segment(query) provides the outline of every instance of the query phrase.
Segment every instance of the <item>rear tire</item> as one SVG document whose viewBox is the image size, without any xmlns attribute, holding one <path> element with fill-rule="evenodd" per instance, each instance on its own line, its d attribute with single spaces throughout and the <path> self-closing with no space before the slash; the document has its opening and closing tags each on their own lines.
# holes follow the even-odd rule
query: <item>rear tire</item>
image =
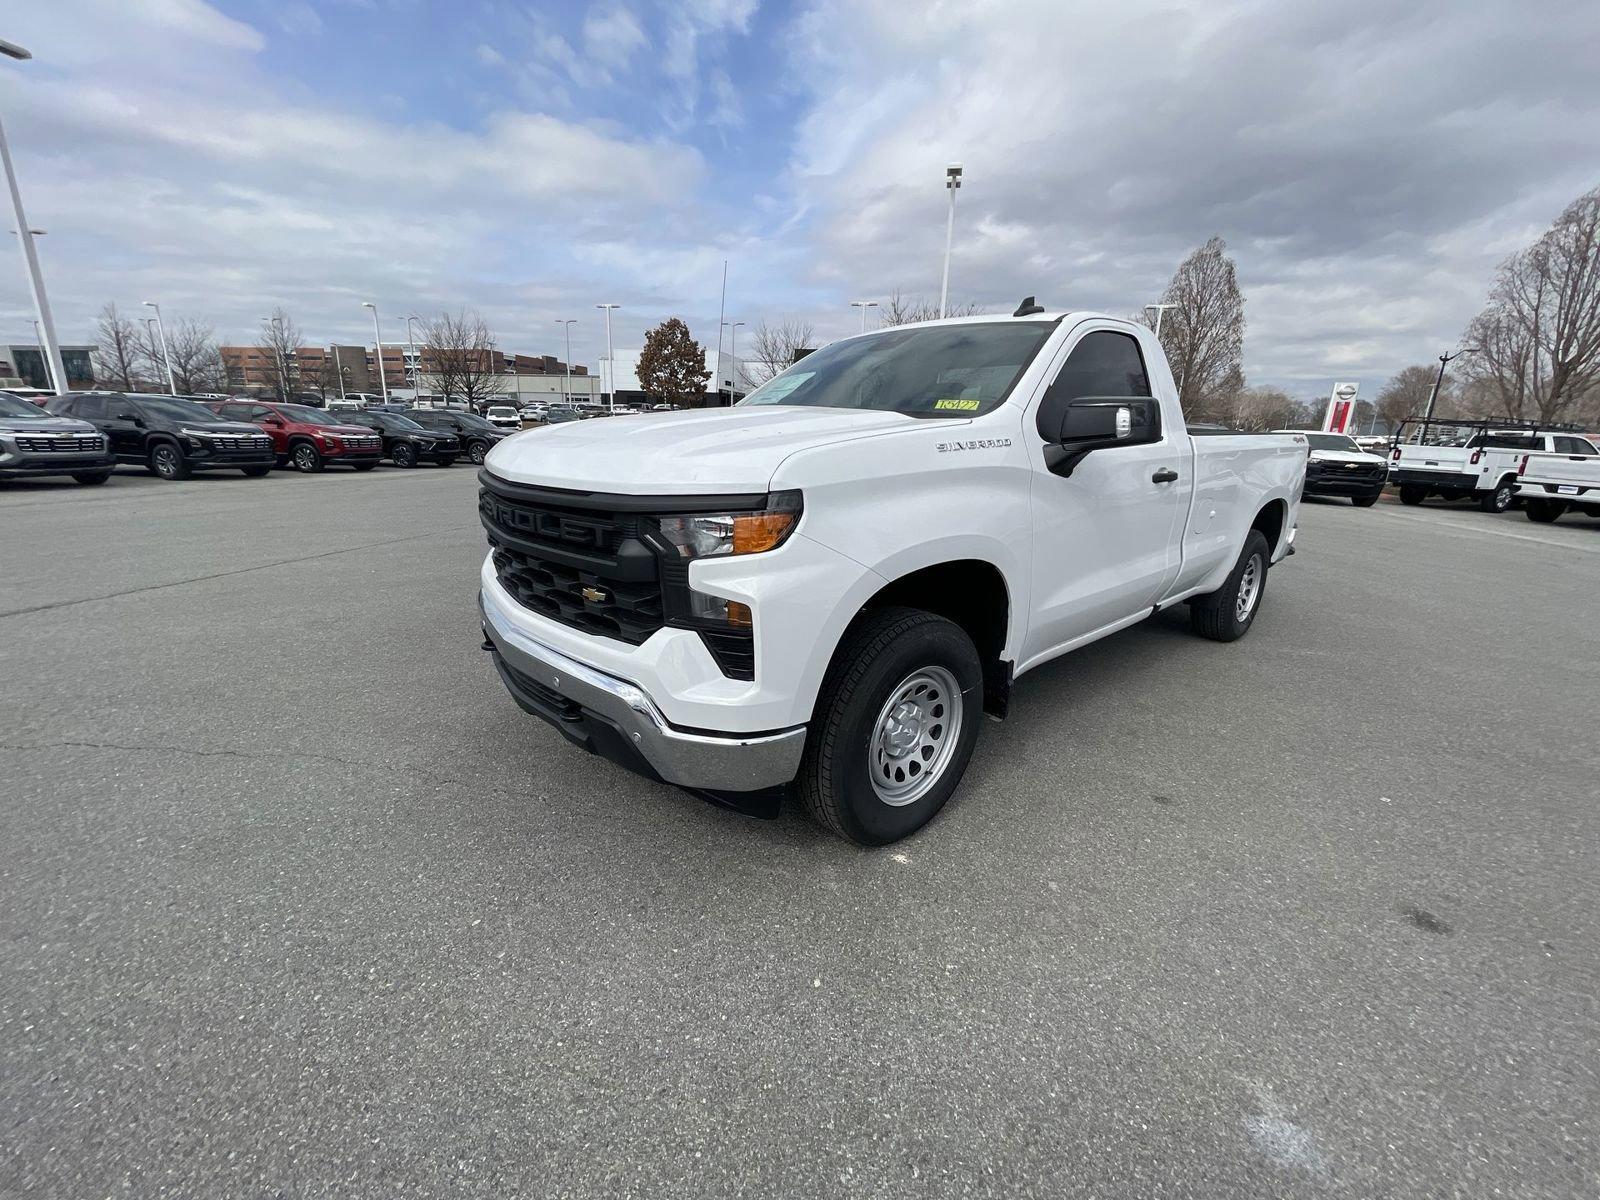
<svg viewBox="0 0 1600 1200">
<path fill-rule="evenodd" d="M 1229 642 L 1239 639 L 1248 631 L 1261 607 L 1268 571 L 1270 550 L 1264 534 L 1253 528 L 1248 535 L 1235 566 L 1219 589 L 1190 601 L 1191 628 L 1195 633 L 1213 640 Z"/>
<path fill-rule="evenodd" d="M 1381 493 L 1375 493 L 1367 496 L 1358 496 L 1352 497 L 1352 504 L 1356 507 L 1368 508 L 1374 506 L 1380 498 Z"/>
<path fill-rule="evenodd" d="M 1509 477 L 1499 481 L 1494 489 L 1479 497 L 1479 505 L 1482 511 L 1493 514 L 1504 513 L 1510 509 L 1515 497 L 1513 480 Z"/>
<path fill-rule="evenodd" d="M 1410 506 L 1420 505 L 1427 496 L 1426 489 L 1419 485 L 1404 484 L 1399 487 L 1399 497 L 1402 504 Z"/>
<path fill-rule="evenodd" d="M 976 648 L 964 630 L 944 618 L 920 610 L 895 607 L 872 612 L 862 618 L 836 651 L 820 692 L 794 791 L 818 824 L 860 845 L 882 845 L 904 838 L 928 822 L 953 795 L 969 763 L 982 721 L 983 669 Z"/>
<path fill-rule="evenodd" d="M 1526 499 L 1525 504 L 1525 511 L 1529 520 L 1536 523 L 1551 523 L 1555 521 L 1565 512 L 1567 507 L 1565 503 L 1540 499 Z"/>
<path fill-rule="evenodd" d="M 103 471 L 75 473 L 71 476 L 79 485 L 91 486 L 104 484 L 111 476 L 112 472 L 108 470 Z"/>
</svg>

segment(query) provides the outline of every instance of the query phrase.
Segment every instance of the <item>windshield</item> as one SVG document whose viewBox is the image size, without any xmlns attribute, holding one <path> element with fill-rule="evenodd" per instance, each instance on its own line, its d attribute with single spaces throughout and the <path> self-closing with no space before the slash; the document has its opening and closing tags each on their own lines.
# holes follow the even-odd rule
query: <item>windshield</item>
<svg viewBox="0 0 1600 1200">
<path fill-rule="evenodd" d="M 474 414 L 456 413 L 451 415 L 452 419 L 462 427 L 468 429 L 483 431 L 500 432 L 486 420 Z"/>
<path fill-rule="evenodd" d="M 372 422 L 391 431 L 415 432 L 422 431 L 423 427 L 408 418 L 396 414 L 375 412 L 368 411 L 365 415 Z"/>
<path fill-rule="evenodd" d="M 977 322 L 951 326 L 904 327 L 838 342 L 814 352 L 765 383 L 739 403 L 743 406 L 783 405 L 890 411 L 916 417 L 972 417 L 992 410 L 1003 402 L 1019 375 L 1054 328 L 1054 322 L 1038 321 Z"/>
<path fill-rule="evenodd" d="M 285 404 L 279 406 L 278 410 L 285 419 L 289 421 L 317 426 L 332 426 L 349 423 L 332 418 L 327 412 L 302 405 Z"/>
<path fill-rule="evenodd" d="M 29 402 L 7 394 L 0 393 L 0 415 L 4 416 L 43 419 L 50 415 L 38 406 Z"/>
<path fill-rule="evenodd" d="M 210 409 L 196 402 L 171 397 L 140 396 L 137 400 L 138 407 L 173 421 L 210 423 L 225 422 L 232 419 L 220 417 Z M 108 409 L 113 415 L 119 410 L 113 401 L 108 403 Z"/>
<path fill-rule="evenodd" d="M 516 416 L 517 414 L 515 409 L 508 406 L 492 406 L 487 410 L 488 414 L 506 416 Z"/>
<path fill-rule="evenodd" d="M 1348 436 L 1329 433 L 1307 432 L 1305 435 L 1311 449 L 1354 453 L 1362 452 L 1360 446 Z"/>
</svg>

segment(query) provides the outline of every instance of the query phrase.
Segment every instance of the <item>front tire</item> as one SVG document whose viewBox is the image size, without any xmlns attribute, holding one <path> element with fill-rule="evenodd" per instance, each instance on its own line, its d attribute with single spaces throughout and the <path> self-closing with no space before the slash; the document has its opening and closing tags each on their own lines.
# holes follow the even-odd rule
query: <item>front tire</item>
<svg viewBox="0 0 1600 1200">
<path fill-rule="evenodd" d="M 882 845 L 904 838 L 928 822 L 953 795 L 971 759 L 982 718 L 983 670 L 977 651 L 966 631 L 944 618 L 920 610 L 895 607 L 869 613 L 842 642 L 825 677 L 794 789 L 815 821 L 842 837 L 861 845 Z"/>
<path fill-rule="evenodd" d="M 267 465 L 258 465 L 254 466 L 241 468 L 242 473 L 247 477 L 255 478 L 264 477 L 269 474 L 272 468 Z"/>
<path fill-rule="evenodd" d="M 391 457 L 393 462 L 396 467 L 408 469 L 415 468 L 418 464 L 416 449 L 408 443 L 398 443 L 394 448 Z"/>
<path fill-rule="evenodd" d="M 1482 511 L 1493 514 L 1504 513 L 1511 508 L 1514 498 L 1514 485 L 1510 479 L 1502 479 L 1493 490 L 1484 494 L 1479 500 L 1479 505 Z"/>
<path fill-rule="evenodd" d="M 189 463 L 178 446 L 170 442 L 163 441 L 155 444 L 149 452 L 148 463 L 150 471 L 161 479 L 169 481 L 181 481 L 190 478 L 192 471 Z"/>
<path fill-rule="evenodd" d="M 324 467 L 323 457 L 314 445 L 308 442 L 302 442 L 295 445 L 290 453 L 290 460 L 295 469 L 303 473 L 314 473 L 322 471 Z"/>
<path fill-rule="evenodd" d="M 1374 493 L 1370 495 L 1352 497 L 1352 504 L 1356 507 L 1368 508 L 1374 506 L 1380 498 L 1381 493 Z"/>
<path fill-rule="evenodd" d="M 92 486 L 104 484 L 111 476 L 112 471 L 101 471 L 76 473 L 71 476 L 79 485 Z"/>
<path fill-rule="evenodd" d="M 1399 487 L 1399 497 L 1402 504 L 1409 506 L 1421 505 L 1427 495 L 1426 489 L 1419 485 L 1404 484 Z"/>
<path fill-rule="evenodd" d="M 1259 611 L 1264 593 L 1271 549 L 1260 530 L 1251 529 L 1235 566 L 1220 589 L 1190 601 L 1191 628 L 1197 634 L 1217 641 L 1232 642 L 1247 633 Z"/>
<path fill-rule="evenodd" d="M 1537 499 L 1526 499 L 1525 504 L 1525 511 L 1529 520 L 1536 523 L 1553 523 L 1566 511 L 1566 504 L 1562 502 Z"/>
<path fill-rule="evenodd" d="M 484 462 L 487 454 L 487 445 L 481 441 L 474 441 L 468 444 L 468 457 L 473 464 L 480 465 Z"/>
</svg>

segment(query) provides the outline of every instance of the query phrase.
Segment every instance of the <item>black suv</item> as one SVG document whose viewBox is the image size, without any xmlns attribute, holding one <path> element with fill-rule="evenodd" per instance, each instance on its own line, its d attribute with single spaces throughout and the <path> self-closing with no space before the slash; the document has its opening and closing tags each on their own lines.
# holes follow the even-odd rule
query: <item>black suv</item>
<svg viewBox="0 0 1600 1200">
<path fill-rule="evenodd" d="M 480 464 L 497 442 L 510 435 L 511 431 L 499 428 L 477 414 L 457 410 L 439 409 L 408 409 L 403 415 L 424 428 L 438 433 L 454 433 L 470 462 Z"/>
<path fill-rule="evenodd" d="M 199 470 L 237 469 L 249 476 L 265 476 L 277 460 L 271 438 L 255 425 L 221 419 L 200 403 L 171 396 L 105 392 L 68 393 L 47 402 L 46 411 L 87 421 L 109 436 L 116 462 L 142 465 L 164 480 L 182 480 Z"/>
<path fill-rule="evenodd" d="M 345 423 L 364 426 L 378 431 L 382 439 L 384 457 L 389 458 L 397 467 L 412 468 L 423 462 L 434 462 L 441 466 L 450 466 L 461 453 L 460 443 L 454 434 L 429 430 L 404 416 L 392 413 L 363 410 L 342 411 L 337 412 L 337 419 Z"/>
<path fill-rule="evenodd" d="M 0 480 L 36 476 L 69 475 L 80 484 L 102 484 L 111 475 L 115 462 L 108 437 L 86 422 L 51 415 L 28 401 L 0 391 Z"/>
</svg>

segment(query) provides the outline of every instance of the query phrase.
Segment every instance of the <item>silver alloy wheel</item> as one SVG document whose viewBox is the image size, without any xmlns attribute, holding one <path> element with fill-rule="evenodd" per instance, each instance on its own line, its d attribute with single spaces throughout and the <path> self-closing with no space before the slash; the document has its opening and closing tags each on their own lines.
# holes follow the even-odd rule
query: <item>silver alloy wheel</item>
<svg viewBox="0 0 1600 1200">
<path fill-rule="evenodd" d="M 157 474 L 164 478 L 170 479 L 176 476 L 179 466 L 179 459 L 177 451 L 170 446 L 163 444 L 155 449 L 153 457 Z"/>
<path fill-rule="evenodd" d="M 1509 510 L 1513 497 L 1513 491 L 1511 485 L 1502 483 L 1495 493 L 1493 502 L 1496 512 L 1502 512 Z"/>
<path fill-rule="evenodd" d="M 308 444 L 303 443 L 295 449 L 294 460 L 296 468 L 304 472 L 310 472 L 315 468 L 317 453 L 313 447 Z"/>
<path fill-rule="evenodd" d="M 929 665 L 912 673 L 891 690 L 874 723 L 867 748 L 868 772 L 876 795 L 886 804 L 898 807 L 916 802 L 936 784 L 952 760 L 961 735 L 964 699 L 956 679 L 946 668 Z"/>
<path fill-rule="evenodd" d="M 476 464 L 482 464 L 486 456 L 484 444 L 480 442 L 473 442 L 469 449 L 469 457 L 472 462 Z"/>
<path fill-rule="evenodd" d="M 1259 598 L 1264 571 L 1261 555 L 1253 554 L 1249 560 L 1240 579 L 1236 605 L 1236 620 L 1241 623 L 1248 620 Z"/>
</svg>

